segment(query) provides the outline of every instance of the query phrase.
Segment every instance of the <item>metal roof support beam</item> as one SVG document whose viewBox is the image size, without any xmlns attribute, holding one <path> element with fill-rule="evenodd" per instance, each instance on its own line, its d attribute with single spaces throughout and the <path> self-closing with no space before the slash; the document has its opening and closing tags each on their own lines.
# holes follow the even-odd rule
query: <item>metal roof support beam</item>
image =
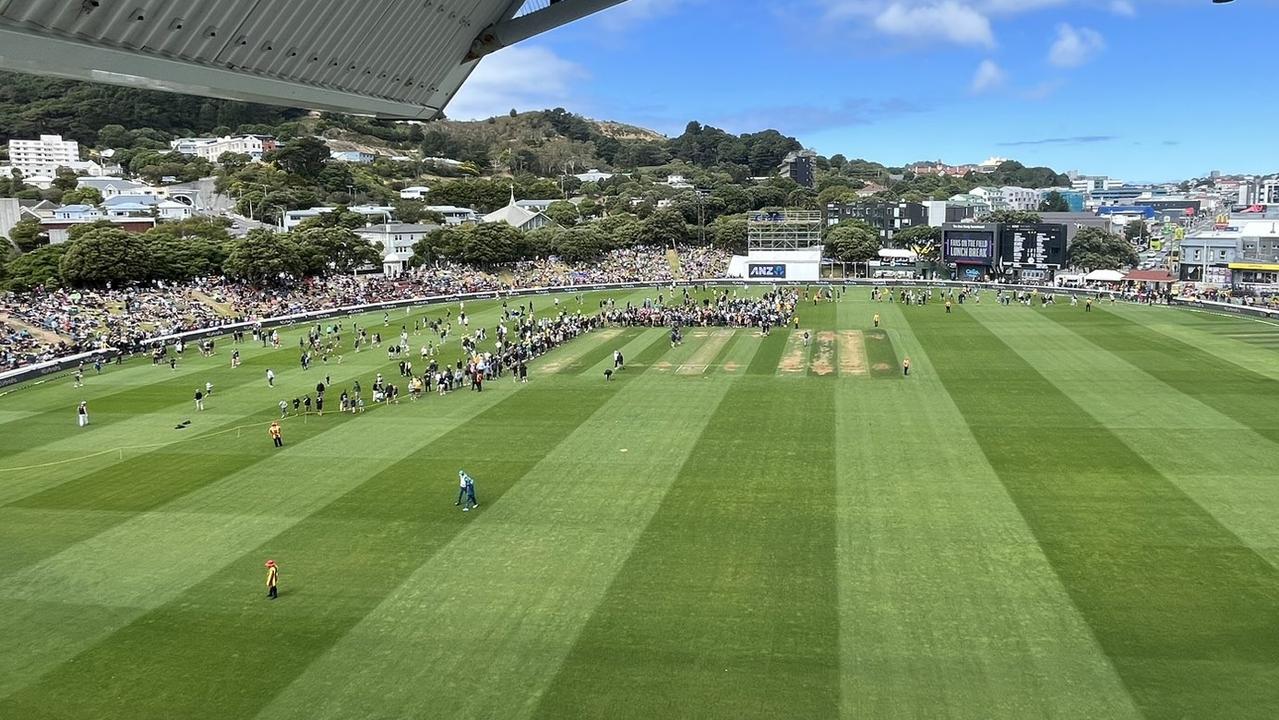
<svg viewBox="0 0 1279 720">
<path fill-rule="evenodd" d="M 496 23 L 483 30 L 473 43 L 466 60 L 474 60 L 513 44 L 619 4 L 625 0 L 551 0 L 551 4 L 544 9 Z"/>
</svg>

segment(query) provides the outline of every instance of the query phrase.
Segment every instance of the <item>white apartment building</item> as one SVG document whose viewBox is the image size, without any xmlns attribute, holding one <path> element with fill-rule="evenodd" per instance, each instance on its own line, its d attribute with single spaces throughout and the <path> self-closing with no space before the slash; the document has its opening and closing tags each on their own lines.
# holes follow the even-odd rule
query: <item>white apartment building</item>
<svg viewBox="0 0 1279 720">
<path fill-rule="evenodd" d="M 1016 211 L 1035 211 L 1039 208 L 1040 198 L 1038 190 L 1014 186 L 1005 186 L 1000 189 L 1004 202 L 1009 210 Z"/>
<path fill-rule="evenodd" d="M 371 243 L 379 245 L 383 252 L 383 274 L 390 277 L 397 276 L 408 270 L 413 253 L 413 245 L 437 229 L 439 225 L 429 224 L 390 223 L 369 226 L 355 231 L 357 235 Z"/>
<path fill-rule="evenodd" d="M 261 161 L 263 155 L 276 149 L 276 142 L 273 137 L 262 135 L 246 135 L 244 136 L 227 136 L 216 138 L 180 138 L 170 142 L 171 149 L 182 154 L 197 156 L 215 163 L 223 153 L 246 154 L 256 161 Z"/>
<path fill-rule="evenodd" d="M 58 167 L 73 167 L 73 163 L 79 163 L 79 147 L 76 141 L 63 140 L 62 135 L 41 135 L 38 140 L 27 140 L 11 139 L 8 144 L 10 165 L 21 172 L 24 176 L 54 176 Z"/>
</svg>

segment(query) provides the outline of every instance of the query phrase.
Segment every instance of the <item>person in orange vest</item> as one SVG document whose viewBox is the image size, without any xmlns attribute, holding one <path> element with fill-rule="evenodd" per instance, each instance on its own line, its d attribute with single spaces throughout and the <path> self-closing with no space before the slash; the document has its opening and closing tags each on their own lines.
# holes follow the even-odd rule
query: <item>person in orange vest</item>
<svg viewBox="0 0 1279 720">
<path fill-rule="evenodd" d="M 278 568 L 274 560 L 267 560 L 265 564 L 267 571 L 267 595 L 269 599 L 278 599 Z"/>
<path fill-rule="evenodd" d="M 903 359 L 903 375 L 908 377 L 910 370 L 910 360 L 908 356 Z"/>
<path fill-rule="evenodd" d="M 270 426 L 269 433 L 273 441 L 274 447 L 283 447 L 281 426 L 278 421 L 273 421 Z"/>
</svg>

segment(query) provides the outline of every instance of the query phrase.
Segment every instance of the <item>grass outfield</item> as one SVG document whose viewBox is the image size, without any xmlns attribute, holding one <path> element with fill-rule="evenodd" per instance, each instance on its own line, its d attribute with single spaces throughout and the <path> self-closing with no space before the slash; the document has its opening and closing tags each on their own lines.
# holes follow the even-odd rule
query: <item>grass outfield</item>
<svg viewBox="0 0 1279 720">
<path fill-rule="evenodd" d="M 1238 318 L 1124 304 L 1083 307 L 962 306 L 873 304 L 856 288 L 841 303 L 800 306 L 800 333 L 689 329 L 685 344 L 672 350 L 662 328 L 598 330 L 535 361 L 526 386 L 509 381 L 350 415 L 285 419 L 283 449 L 274 449 L 265 431 L 279 400 L 303 394 L 330 373 L 329 408 L 351 380 L 398 375 L 381 348 L 302 372 L 297 362 L 300 327 L 285 332 L 280 352 L 244 344 L 242 367 L 228 368 L 230 342 L 211 360 L 188 354 L 174 371 L 137 360 L 89 377 L 81 390 L 66 376 L 0 394 L 0 718 L 308 718 L 1279 718 L 1279 326 Z M 459 466 L 474 476 L 481 507 L 465 514 L 453 505 Z M 493 302 L 467 304 L 473 325 L 495 326 L 500 309 Z M 265 559 L 280 563 L 280 599 L 265 599 Z M 445 313 L 441 306 L 393 316 L 388 340 L 400 323 Z M 204 412 L 195 413 L 191 394 L 207 380 L 216 386 Z M 607 384 L 602 373 L 620 348 L 629 366 Z M 75 404 L 87 399 L 93 424 L 76 428 Z M 641 300 L 653 291 L 614 294 L 618 302 Z M 277 371 L 277 390 L 265 386 L 266 367 Z M 360 321 L 380 328 L 381 312 Z"/>
</svg>

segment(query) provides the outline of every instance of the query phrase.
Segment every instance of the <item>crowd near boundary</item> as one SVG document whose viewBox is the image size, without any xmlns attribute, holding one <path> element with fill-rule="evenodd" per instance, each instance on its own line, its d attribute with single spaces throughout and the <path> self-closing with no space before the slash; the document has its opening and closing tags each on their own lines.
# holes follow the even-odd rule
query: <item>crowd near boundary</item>
<svg viewBox="0 0 1279 720">
<path fill-rule="evenodd" d="M 1035 291 L 1084 296 L 1104 296 L 1111 292 L 1103 289 L 916 279 L 832 279 L 812 281 L 779 280 L 768 282 L 748 282 L 734 277 L 663 282 L 638 282 L 604 283 L 528 288 L 513 290 L 423 296 L 266 318 L 250 321 L 229 323 L 197 330 L 149 338 L 147 344 L 196 341 L 229 334 L 237 330 L 251 330 L 254 326 L 277 327 L 377 311 L 461 301 L 600 291 L 709 285 L 746 287 L 764 285 L 827 287 L 924 287 L 981 288 L 990 290 Z M 82 362 L 92 362 L 96 357 L 108 361 L 123 353 L 119 348 L 109 347 L 64 357 L 0 373 L 0 389 L 66 371 Z M 1208 311 L 1279 320 L 1279 310 L 1211 301 L 1175 298 L 1170 301 L 1174 305 Z"/>
</svg>

